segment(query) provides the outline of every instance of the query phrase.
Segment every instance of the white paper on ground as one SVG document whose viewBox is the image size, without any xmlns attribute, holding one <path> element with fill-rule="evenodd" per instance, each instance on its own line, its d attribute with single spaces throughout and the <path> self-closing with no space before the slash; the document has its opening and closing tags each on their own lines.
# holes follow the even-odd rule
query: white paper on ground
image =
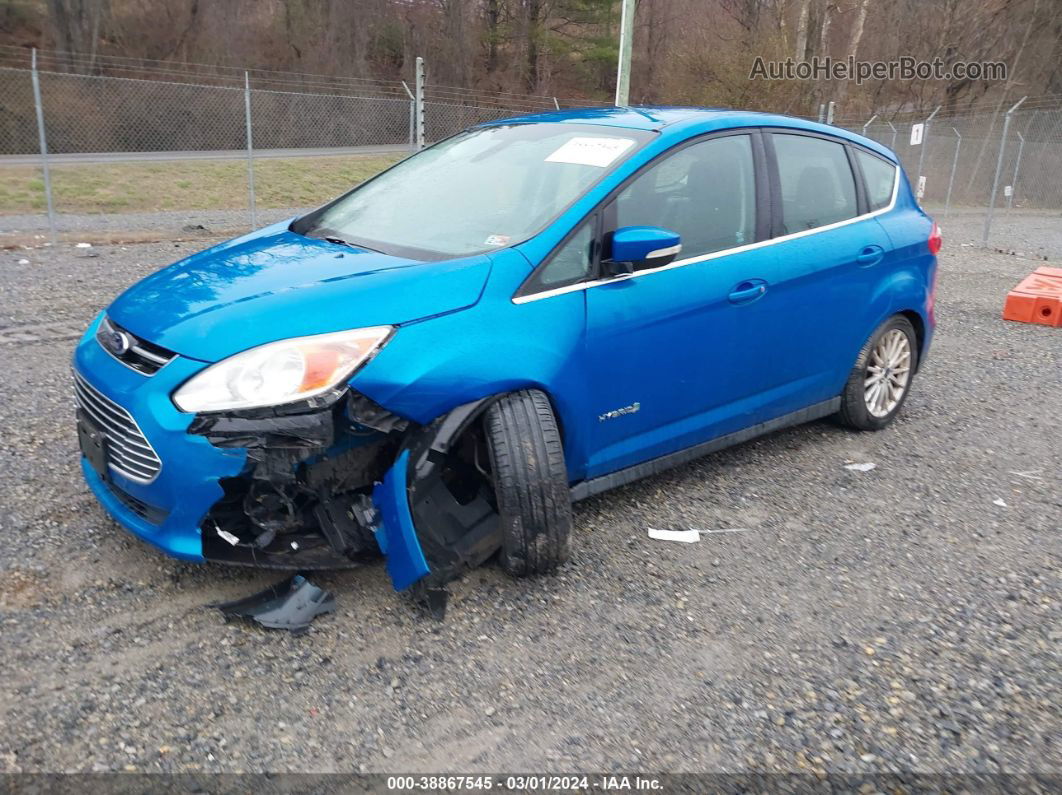
<svg viewBox="0 0 1062 795">
<path fill-rule="evenodd" d="M 856 463 L 845 465 L 844 469 L 855 471 L 864 472 L 868 472 L 876 468 L 876 464 L 871 462 L 864 463 Z"/>
<path fill-rule="evenodd" d="M 688 543 L 699 542 L 699 531 L 695 530 L 683 530 L 679 531 L 671 530 L 659 530 L 652 528 L 648 528 L 648 537 L 658 540 L 673 541 Z"/>
<path fill-rule="evenodd" d="M 573 137 L 563 144 L 545 159 L 545 162 L 567 163 L 571 164 L 604 167 L 608 166 L 634 143 L 634 139 L 618 138 L 588 137 Z"/>
</svg>

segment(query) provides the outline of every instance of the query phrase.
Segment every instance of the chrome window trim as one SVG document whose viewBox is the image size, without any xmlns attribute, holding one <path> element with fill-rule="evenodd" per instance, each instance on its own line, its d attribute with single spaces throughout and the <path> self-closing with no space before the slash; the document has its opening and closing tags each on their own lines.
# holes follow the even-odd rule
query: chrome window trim
<svg viewBox="0 0 1062 795">
<path fill-rule="evenodd" d="M 888 205 L 879 209 L 841 221 L 811 229 L 788 234 L 753 243 L 674 261 L 666 265 L 655 268 L 641 270 L 624 276 L 628 279 L 661 272 L 734 254 L 766 247 L 772 245 L 828 231 L 884 214 L 893 210 L 897 202 L 900 179 L 900 167 L 896 164 L 888 161 L 894 168 L 894 181 L 891 199 Z M 523 304 L 575 291 L 588 289 L 615 281 L 615 277 L 582 282 L 526 296 L 515 297 L 510 300 L 515 304 Z"/>
</svg>

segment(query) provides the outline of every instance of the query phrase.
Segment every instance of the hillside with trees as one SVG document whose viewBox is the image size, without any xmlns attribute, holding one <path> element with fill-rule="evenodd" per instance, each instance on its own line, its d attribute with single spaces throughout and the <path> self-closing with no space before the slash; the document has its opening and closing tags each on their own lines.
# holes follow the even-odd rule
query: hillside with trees
<svg viewBox="0 0 1062 795">
<path fill-rule="evenodd" d="M 990 106 L 1018 95 L 1062 95 L 1062 3 L 1054 0 L 640 0 L 636 16 L 631 101 L 761 108 L 807 115 L 824 102 L 835 101 L 841 114 L 852 117 L 883 109 L 904 113 L 944 105 L 951 113 Z M 0 44 L 56 50 L 66 55 L 73 69 L 91 73 L 101 56 L 191 62 L 385 80 L 410 79 L 416 55 L 426 58 L 431 83 L 487 91 L 601 100 L 612 98 L 620 9 L 618 0 L 229 0 L 0 0 Z M 903 55 L 926 61 L 1002 61 L 1010 67 L 1007 80 L 951 80 L 789 81 L 749 80 L 755 57 L 771 60 L 853 57 L 865 61 L 891 60 Z"/>
</svg>

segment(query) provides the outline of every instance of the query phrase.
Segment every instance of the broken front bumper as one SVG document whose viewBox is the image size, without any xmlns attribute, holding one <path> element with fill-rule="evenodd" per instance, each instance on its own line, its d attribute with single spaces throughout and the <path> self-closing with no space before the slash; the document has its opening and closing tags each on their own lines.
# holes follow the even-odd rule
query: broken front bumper
<svg viewBox="0 0 1062 795">
<path fill-rule="evenodd" d="M 452 579 L 463 566 L 483 563 L 500 545 L 496 512 L 485 494 L 467 491 L 458 497 L 451 493 L 445 479 L 453 479 L 451 448 L 487 406 L 488 400 L 463 405 L 427 426 L 416 426 L 353 394 L 339 393 L 332 403 L 292 416 L 194 416 L 177 411 L 169 397 L 173 390 L 207 364 L 178 356 L 150 378 L 130 369 L 104 351 L 95 340 L 96 322 L 91 326 L 75 352 L 74 367 L 90 400 L 98 400 L 102 410 L 125 412 L 161 462 L 153 478 L 136 478 L 84 456 L 80 462 L 87 484 L 110 515 L 133 534 L 180 559 L 300 569 L 352 566 L 381 551 L 397 591 L 418 583 L 430 588 Z"/>
<path fill-rule="evenodd" d="M 98 418 L 124 420 L 114 413 L 119 409 L 126 411 L 161 462 L 152 478 L 135 478 L 110 465 L 100 474 L 83 455 L 81 463 L 86 482 L 102 505 L 120 524 L 140 538 L 184 561 L 203 561 L 199 524 L 207 511 L 224 494 L 218 480 L 241 473 L 247 458 L 245 450 L 216 448 L 204 438 L 192 436 L 186 432 L 192 417 L 175 409 L 168 396 L 174 389 L 206 364 L 178 357 L 150 377 L 131 369 L 102 349 L 95 339 L 98 317 L 75 350 L 73 368 L 91 392 L 81 399 L 98 407 Z M 125 439 L 110 439 L 117 446 L 126 443 Z"/>
</svg>

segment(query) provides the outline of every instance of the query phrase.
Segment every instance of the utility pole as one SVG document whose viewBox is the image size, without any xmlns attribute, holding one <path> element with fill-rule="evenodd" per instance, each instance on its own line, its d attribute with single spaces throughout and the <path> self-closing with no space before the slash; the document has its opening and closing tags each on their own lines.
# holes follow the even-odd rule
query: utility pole
<svg viewBox="0 0 1062 795">
<path fill-rule="evenodd" d="M 616 107 L 627 107 L 629 103 L 629 87 L 635 5 L 636 0 L 622 0 L 619 48 L 615 102 Z"/>
</svg>

